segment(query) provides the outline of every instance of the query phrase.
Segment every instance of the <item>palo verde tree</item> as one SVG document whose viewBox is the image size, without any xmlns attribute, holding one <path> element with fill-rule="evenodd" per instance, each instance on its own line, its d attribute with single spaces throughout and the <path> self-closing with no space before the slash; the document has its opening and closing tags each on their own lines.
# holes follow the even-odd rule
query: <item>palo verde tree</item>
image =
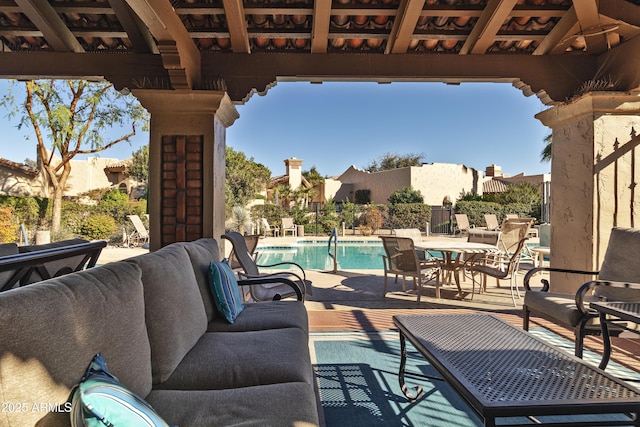
<svg viewBox="0 0 640 427">
<path fill-rule="evenodd" d="M 71 162 L 76 156 L 95 154 L 103 151 L 134 136 L 138 128 L 145 128 L 148 124 L 148 116 L 145 110 L 133 96 L 120 94 L 108 82 L 92 82 L 81 80 L 34 80 L 23 82 L 26 94 L 24 102 L 20 104 L 16 101 L 13 89 L 1 99 L 0 104 L 10 109 L 9 117 L 20 116 L 18 128 L 29 124 L 33 129 L 37 143 L 38 162 L 45 173 L 48 187 L 46 196 L 52 199 L 52 219 L 51 230 L 55 233 L 60 230 L 62 199 L 71 171 Z M 119 127 L 130 128 L 130 132 L 114 138 L 108 137 L 107 133 L 110 129 Z"/>
</svg>

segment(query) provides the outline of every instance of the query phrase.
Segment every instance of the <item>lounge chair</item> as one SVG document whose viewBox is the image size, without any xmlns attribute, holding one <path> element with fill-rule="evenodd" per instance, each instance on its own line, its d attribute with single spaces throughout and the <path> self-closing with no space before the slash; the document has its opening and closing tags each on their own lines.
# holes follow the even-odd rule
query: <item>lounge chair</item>
<svg viewBox="0 0 640 427">
<path fill-rule="evenodd" d="M 456 224 L 454 231 L 454 235 L 459 233 L 462 237 L 463 232 L 464 233 L 468 234 L 469 230 L 472 226 L 469 221 L 468 216 L 465 214 L 455 214 Z"/>
<path fill-rule="evenodd" d="M 397 282 L 398 274 L 402 276 L 402 280 L 403 291 L 406 291 L 405 281 L 407 276 L 413 278 L 414 290 L 417 283 L 417 302 L 420 303 L 423 282 L 436 278 L 436 298 L 440 298 L 440 271 L 438 259 L 435 259 L 428 265 L 418 259 L 413 240 L 407 237 L 383 236 L 379 236 L 382 240 L 385 253 L 383 256 L 384 272 L 384 282 L 383 297 L 387 292 L 387 284 L 388 274 L 395 274 Z"/>
<path fill-rule="evenodd" d="M 290 232 L 293 237 L 297 236 L 297 225 L 294 223 L 293 218 L 287 217 L 281 219 L 282 225 L 282 236 L 286 236 L 286 232 Z"/>
<path fill-rule="evenodd" d="M 497 216 L 494 214 L 485 214 L 484 217 L 486 225 L 486 229 L 490 231 L 495 231 L 500 229 L 500 225 L 498 221 Z"/>
<path fill-rule="evenodd" d="M 134 226 L 135 230 L 127 236 L 127 243 L 129 247 L 142 246 L 149 243 L 149 234 L 142 221 L 138 215 L 128 215 L 128 217 Z"/>
<path fill-rule="evenodd" d="M 499 245 L 500 250 L 508 257 L 513 253 L 522 239 L 529 236 L 531 228 L 534 222 L 534 218 L 506 218 L 501 225 L 501 237 Z M 521 252 L 521 260 L 529 261 L 533 264 L 535 264 L 535 256 L 532 252 L 529 247 L 525 245 Z"/>
<path fill-rule="evenodd" d="M 265 217 L 260 219 L 263 231 L 263 235 L 266 237 L 270 235 L 275 237 L 279 236 L 280 232 L 279 234 L 280 228 L 277 226 L 271 226 Z"/>
<path fill-rule="evenodd" d="M 525 293 L 523 311 L 523 329 L 528 330 L 531 313 L 574 331 L 575 339 L 575 355 L 582 358 L 584 337 L 588 335 L 601 335 L 601 328 L 597 313 L 589 308 L 589 301 L 602 300 L 628 302 L 640 302 L 640 290 L 627 287 L 627 283 L 640 283 L 640 265 L 637 258 L 640 251 L 640 230 L 628 228 L 613 228 L 600 271 L 583 271 L 546 267 L 537 267 L 527 273 L 524 280 Z M 541 272 L 560 272 L 570 274 L 597 276 L 597 280 L 587 282 L 580 287 L 575 295 L 554 293 L 552 285 L 548 280 L 541 280 L 543 287 L 539 290 L 534 290 L 531 286 L 532 278 Z M 615 336 L 622 332 L 621 328 L 609 327 L 610 334 Z"/>
<path fill-rule="evenodd" d="M 299 287 L 303 295 L 303 299 L 308 295 L 312 295 L 312 285 L 311 281 L 307 280 L 304 270 L 299 264 L 291 262 L 284 262 L 268 265 L 258 265 L 250 255 L 243 236 L 236 232 L 230 232 L 220 236 L 231 242 L 236 259 L 243 271 L 238 273 L 239 278 L 276 277 L 280 277 L 294 281 Z M 289 285 L 275 283 L 271 284 L 252 286 L 248 295 L 253 301 L 263 301 L 274 300 L 295 296 L 296 294 Z M 300 270 L 295 272 L 284 270 L 271 273 L 261 273 L 259 269 L 276 267 L 286 265 L 295 267 Z"/>
</svg>

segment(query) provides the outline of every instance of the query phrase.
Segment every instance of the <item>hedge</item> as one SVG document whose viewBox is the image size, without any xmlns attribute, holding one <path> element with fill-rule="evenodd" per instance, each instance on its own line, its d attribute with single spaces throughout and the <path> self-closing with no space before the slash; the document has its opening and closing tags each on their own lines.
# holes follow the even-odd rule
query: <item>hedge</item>
<svg viewBox="0 0 640 427">
<path fill-rule="evenodd" d="M 455 208 L 455 212 L 459 214 L 467 214 L 470 224 L 480 227 L 485 227 L 486 223 L 484 219 L 484 214 L 496 214 L 499 224 L 506 216 L 506 214 L 516 214 L 520 217 L 535 217 L 539 222 L 539 215 L 540 209 L 526 204 L 508 204 L 504 205 L 492 202 L 474 201 L 457 201 Z"/>
<path fill-rule="evenodd" d="M 426 225 L 431 219 L 431 206 L 420 203 L 409 203 L 405 204 L 397 204 L 389 206 L 389 213 L 385 227 L 389 229 L 402 228 L 417 228 L 422 231 L 426 231 Z"/>
</svg>

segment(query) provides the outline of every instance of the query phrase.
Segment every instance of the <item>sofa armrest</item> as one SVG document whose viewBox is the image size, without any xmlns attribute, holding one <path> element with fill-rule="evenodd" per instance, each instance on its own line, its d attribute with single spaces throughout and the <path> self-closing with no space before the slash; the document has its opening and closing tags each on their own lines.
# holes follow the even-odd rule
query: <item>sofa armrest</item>
<svg viewBox="0 0 640 427">
<path fill-rule="evenodd" d="M 298 301 L 303 301 L 303 295 L 301 290 L 299 286 L 293 281 L 282 276 L 274 275 L 269 275 L 238 280 L 238 286 L 250 286 L 266 284 L 277 283 L 284 284 L 290 286 L 295 291 L 296 295 Z"/>
<path fill-rule="evenodd" d="M 559 272 L 571 274 L 591 275 L 595 276 L 600 272 L 596 271 L 588 271 L 567 269 L 547 267 L 537 267 L 532 269 L 527 272 L 524 278 L 524 286 L 526 291 L 535 291 L 530 286 L 530 281 L 532 277 L 541 272 Z M 548 292 L 550 286 L 549 281 L 545 279 L 541 279 L 541 282 L 543 285 L 541 292 Z"/>
</svg>

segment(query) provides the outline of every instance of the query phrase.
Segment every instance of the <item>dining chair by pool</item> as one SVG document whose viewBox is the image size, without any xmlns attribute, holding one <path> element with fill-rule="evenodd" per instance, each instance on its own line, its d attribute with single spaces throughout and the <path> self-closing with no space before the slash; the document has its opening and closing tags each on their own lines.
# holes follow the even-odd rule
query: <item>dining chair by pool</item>
<svg viewBox="0 0 640 427">
<path fill-rule="evenodd" d="M 243 236 L 237 232 L 229 232 L 221 236 L 232 243 L 234 255 L 242 270 L 237 273 L 240 278 L 271 277 L 281 277 L 293 280 L 299 287 L 303 295 L 303 301 L 307 294 L 312 296 L 312 282 L 306 279 L 306 275 L 304 270 L 299 264 L 292 262 L 283 262 L 267 265 L 258 265 L 255 260 L 251 257 Z M 253 301 L 265 301 L 296 296 L 296 294 L 289 285 L 277 284 L 254 285 L 250 287 L 248 295 Z M 271 268 L 285 265 L 292 266 L 300 270 L 299 272 L 283 270 L 268 273 L 260 272 L 260 268 Z"/>
<path fill-rule="evenodd" d="M 385 253 L 382 255 L 384 267 L 384 283 L 383 296 L 386 296 L 387 290 L 387 286 L 388 274 L 394 274 L 397 282 L 398 276 L 402 276 L 402 283 L 403 291 L 406 291 L 406 277 L 413 277 L 413 286 L 417 293 L 417 302 L 420 303 L 422 291 L 423 283 L 435 278 L 436 284 L 435 298 L 440 298 L 440 271 L 438 259 L 435 259 L 429 264 L 419 260 L 414 245 L 413 239 L 407 237 L 385 236 L 378 236 L 382 240 Z"/>
</svg>

